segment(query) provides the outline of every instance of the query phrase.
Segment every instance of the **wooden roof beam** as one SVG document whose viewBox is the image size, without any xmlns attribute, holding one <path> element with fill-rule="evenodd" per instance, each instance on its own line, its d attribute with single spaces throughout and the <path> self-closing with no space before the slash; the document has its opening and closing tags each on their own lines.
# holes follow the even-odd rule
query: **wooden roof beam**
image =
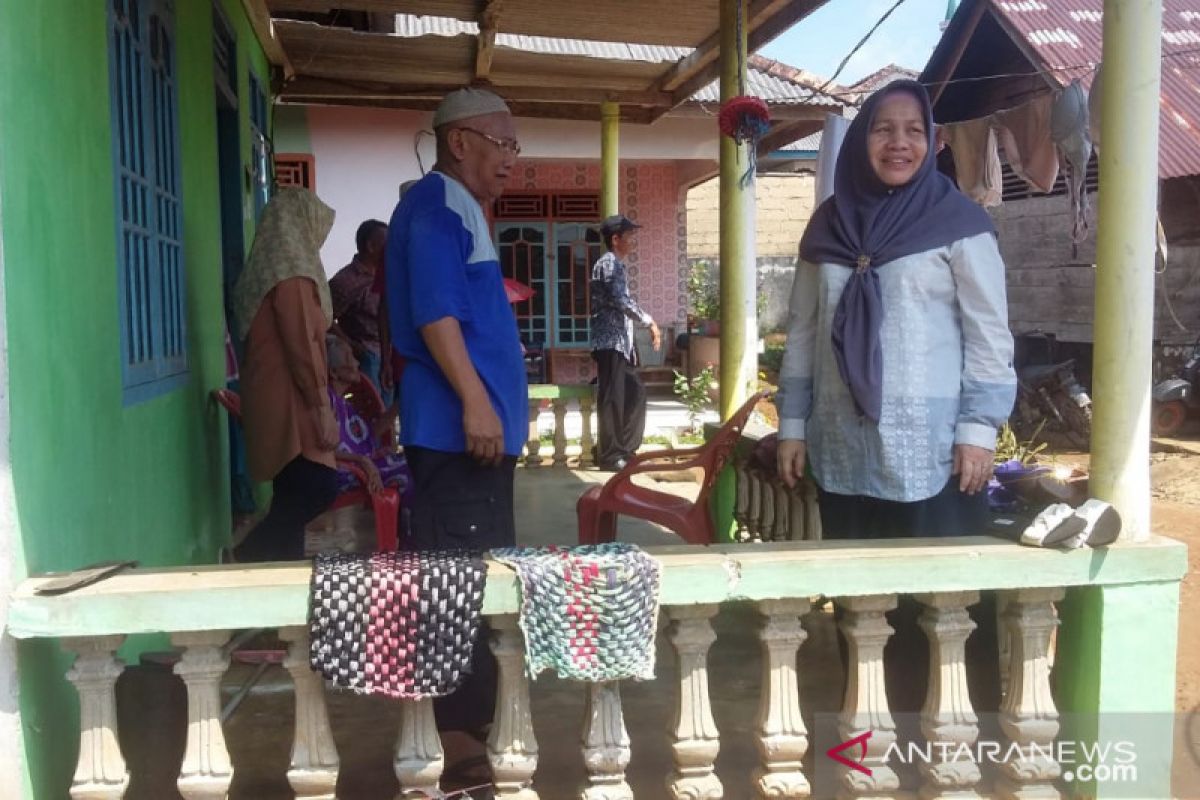
<svg viewBox="0 0 1200 800">
<path fill-rule="evenodd" d="M 499 24 L 499 18 L 503 0 L 486 0 L 485 6 L 480 15 L 479 28 L 476 44 L 475 75 L 476 80 L 487 80 L 490 74 L 495 51 L 496 40 Z"/>
<path fill-rule="evenodd" d="M 790 121 L 774 125 L 760 141 L 757 150 L 760 157 L 822 129 L 823 121 L 810 119 Z"/>
<path fill-rule="evenodd" d="M 273 23 L 265 0 L 242 0 L 243 8 L 249 20 L 257 38 L 269 62 L 281 70 L 285 79 L 291 79 L 295 73 L 287 54 L 275 33 Z"/>
<path fill-rule="evenodd" d="M 427 82 L 416 84 L 402 84 L 329 77 L 300 76 L 286 86 L 282 94 L 284 100 L 296 102 L 298 98 L 317 100 L 337 100 L 341 98 L 379 101 L 438 100 L 448 91 L 458 87 L 457 83 L 438 85 Z M 645 107 L 665 107 L 670 101 L 670 95 L 666 93 L 638 90 L 613 91 L 609 89 L 560 88 L 532 85 L 492 85 L 488 87 L 510 101 L 533 104 L 548 103 L 571 103 L 595 105 L 611 100 L 624 106 Z"/>
</svg>

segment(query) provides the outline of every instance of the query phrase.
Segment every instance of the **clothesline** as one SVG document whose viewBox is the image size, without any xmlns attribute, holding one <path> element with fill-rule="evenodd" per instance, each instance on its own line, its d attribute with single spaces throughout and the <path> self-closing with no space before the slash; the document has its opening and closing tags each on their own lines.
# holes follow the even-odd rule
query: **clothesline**
<svg viewBox="0 0 1200 800">
<path fill-rule="evenodd" d="M 986 75 L 949 79 L 941 81 L 923 81 L 922 84 L 928 88 L 1003 79 L 1037 77 L 1084 70 L 1094 72 L 1099 66 L 1099 62 L 1089 62 L 1072 65 L 1068 65 L 1024 72 L 997 73 Z M 809 90 L 809 94 L 800 102 L 806 102 L 819 94 L 847 101 L 850 105 L 859 106 L 865 99 L 866 92 L 831 91 L 826 88 L 828 80 L 824 86 Z M 1160 59 L 1164 59 L 1200 54 L 1200 47 L 1162 53 Z"/>
</svg>

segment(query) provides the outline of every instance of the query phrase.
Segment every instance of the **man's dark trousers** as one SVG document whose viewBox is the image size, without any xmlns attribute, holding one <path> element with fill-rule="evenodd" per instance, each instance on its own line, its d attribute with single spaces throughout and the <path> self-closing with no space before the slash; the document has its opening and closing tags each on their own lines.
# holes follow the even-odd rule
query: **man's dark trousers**
<svg viewBox="0 0 1200 800">
<path fill-rule="evenodd" d="M 483 466 L 466 453 L 453 453 L 406 445 L 405 452 L 414 480 L 413 504 L 410 521 L 410 537 L 404 548 L 415 550 L 466 549 L 479 551 L 515 545 L 515 527 L 513 503 L 513 484 L 516 456 L 506 456 L 498 467 Z M 471 670 L 456 693 L 434 700 L 435 715 L 439 730 L 458 730 L 479 734 L 493 719 L 497 688 L 497 665 L 489 646 L 489 628 L 482 621 L 473 651 Z"/>
<path fill-rule="evenodd" d="M 646 394 L 644 386 L 633 365 L 622 353 L 613 349 L 594 350 L 591 354 L 597 365 L 598 380 L 597 393 L 598 439 L 596 462 L 603 467 L 615 466 L 618 459 L 629 459 L 642 444 L 646 418 Z"/>
</svg>

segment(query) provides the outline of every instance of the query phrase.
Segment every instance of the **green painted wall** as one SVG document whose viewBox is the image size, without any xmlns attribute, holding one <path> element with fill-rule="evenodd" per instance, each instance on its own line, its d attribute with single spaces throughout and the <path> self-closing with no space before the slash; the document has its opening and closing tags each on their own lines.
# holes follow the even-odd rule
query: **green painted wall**
<svg viewBox="0 0 1200 800">
<path fill-rule="evenodd" d="M 35 5 L 0 4 L 0 186 L 6 210 L 2 234 L 6 272 L 13 472 L 22 552 L 12 567 L 20 574 L 75 567 L 103 559 L 130 558 L 151 565 L 210 562 L 230 533 L 225 419 L 206 399 L 209 391 L 225 384 L 212 52 L 212 6 L 204 0 L 176 0 L 176 15 L 190 375 L 184 387 L 143 403 L 125 406 L 121 383 L 105 3 L 44 0 Z M 42 644 L 20 649 L 21 705 L 28 752 L 28 792 L 37 799 L 66 797 L 77 746 L 77 700 L 63 676 L 68 662 L 55 647 Z M 248 64 L 264 77 L 267 65 L 237 0 L 220 0 L 239 37 L 239 95 L 246 97 Z M 248 111 L 243 111 L 242 151 L 249 160 Z"/>
</svg>

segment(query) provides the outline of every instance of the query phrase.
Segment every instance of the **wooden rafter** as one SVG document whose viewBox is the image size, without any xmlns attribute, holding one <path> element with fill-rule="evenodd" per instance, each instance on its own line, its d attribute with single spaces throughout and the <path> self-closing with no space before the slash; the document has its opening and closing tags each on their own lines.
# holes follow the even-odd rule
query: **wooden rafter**
<svg viewBox="0 0 1200 800">
<path fill-rule="evenodd" d="M 244 10 L 252 26 L 256 36 L 269 62 L 281 69 L 286 80 L 292 78 L 294 74 L 294 70 L 285 50 L 276 35 L 270 13 L 266 4 L 266 0 L 241 0 Z"/>
<path fill-rule="evenodd" d="M 503 0 L 486 0 L 486 4 L 480 16 L 479 23 L 479 32 L 476 44 L 475 76 L 476 80 L 485 80 L 489 77 L 495 50 L 496 35 L 499 27 L 499 18 Z"/>
<path fill-rule="evenodd" d="M 772 127 L 759 143 L 758 152 L 760 156 L 767 154 L 781 147 L 818 131 L 823 128 L 823 120 L 809 119 L 783 122 Z"/>
<path fill-rule="evenodd" d="M 397 102 L 412 100 L 438 99 L 444 95 L 448 85 L 436 85 L 426 82 L 415 84 L 400 84 L 347 79 L 301 76 L 287 85 L 282 94 L 283 99 L 290 102 L 305 100 L 328 101 L 343 98 Z M 548 87 L 543 85 L 499 86 L 492 85 L 492 89 L 503 96 L 534 104 L 569 103 L 596 106 L 605 101 L 612 100 L 624 106 L 660 107 L 670 101 L 670 95 L 661 92 Z"/>
</svg>

